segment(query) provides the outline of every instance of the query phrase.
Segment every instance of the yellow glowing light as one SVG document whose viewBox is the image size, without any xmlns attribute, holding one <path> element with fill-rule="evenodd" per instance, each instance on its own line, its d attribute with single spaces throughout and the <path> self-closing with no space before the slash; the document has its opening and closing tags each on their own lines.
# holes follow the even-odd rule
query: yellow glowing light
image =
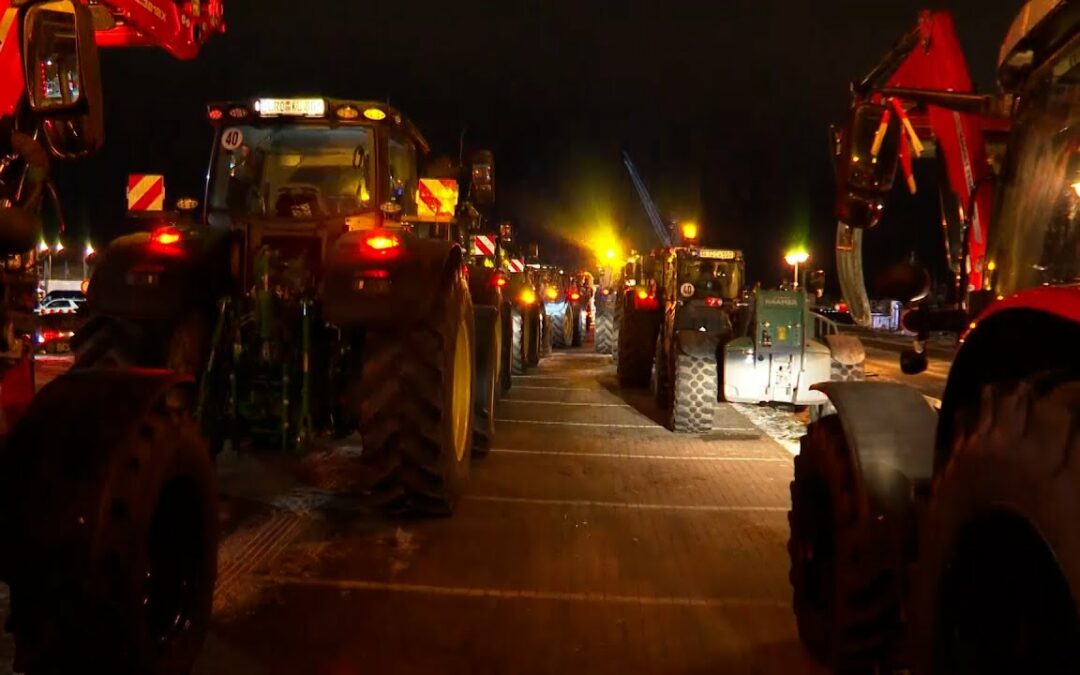
<svg viewBox="0 0 1080 675">
<path fill-rule="evenodd" d="M 969 324 L 969 329 L 973 330 L 976 328 L 977 324 L 977 322 L 974 322 L 974 321 Z"/>
<path fill-rule="evenodd" d="M 617 252 L 613 249 L 608 249 L 605 253 L 605 257 L 609 260 L 614 260 L 617 256 Z"/>
<path fill-rule="evenodd" d="M 556 289 L 552 287 L 545 288 L 545 297 L 549 300 L 554 300 L 558 297 L 558 293 Z"/>
<path fill-rule="evenodd" d="M 1071 187 L 1078 197 L 1080 197 L 1080 181 L 1079 181 L 1072 183 Z"/>
<path fill-rule="evenodd" d="M 381 121 L 386 119 L 386 113 L 381 109 L 372 107 L 364 110 L 363 114 L 366 119 L 374 121 Z"/>
<path fill-rule="evenodd" d="M 987 266 L 988 271 L 992 272 L 996 270 L 996 264 L 994 261 L 990 261 Z"/>
<path fill-rule="evenodd" d="M 804 250 L 796 250 L 788 253 L 784 258 L 788 265 L 794 266 L 806 263 L 809 259 L 809 254 Z"/>
<path fill-rule="evenodd" d="M 338 118 L 350 120 L 355 119 L 359 116 L 359 111 L 354 107 L 349 105 L 339 106 L 335 112 Z"/>
<path fill-rule="evenodd" d="M 648 297 L 648 293 L 646 289 L 640 287 L 637 291 L 637 297 L 642 300 L 646 299 Z"/>
<path fill-rule="evenodd" d="M 683 223 L 681 227 L 683 238 L 689 240 L 697 240 L 699 229 L 697 224 L 692 222 Z"/>
<path fill-rule="evenodd" d="M 521 292 L 519 297 L 522 303 L 526 305 L 531 305 L 535 303 L 537 299 L 535 292 L 531 289 L 527 288 Z"/>
</svg>

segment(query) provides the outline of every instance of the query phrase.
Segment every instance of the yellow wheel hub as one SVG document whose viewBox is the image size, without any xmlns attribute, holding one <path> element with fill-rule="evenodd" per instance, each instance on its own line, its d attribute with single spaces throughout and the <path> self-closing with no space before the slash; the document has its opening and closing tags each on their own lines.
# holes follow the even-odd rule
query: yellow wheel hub
<svg viewBox="0 0 1080 675">
<path fill-rule="evenodd" d="M 467 326 L 464 320 L 459 324 L 455 348 L 453 368 L 453 383 L 451 413 L 452 437 L 456 458 L 460 463 L 469 449 L 467 446 L 469 421 L 471 413 L 472 385 L 473 381 L 472 364 L 472 347 Z"/>
</svg>

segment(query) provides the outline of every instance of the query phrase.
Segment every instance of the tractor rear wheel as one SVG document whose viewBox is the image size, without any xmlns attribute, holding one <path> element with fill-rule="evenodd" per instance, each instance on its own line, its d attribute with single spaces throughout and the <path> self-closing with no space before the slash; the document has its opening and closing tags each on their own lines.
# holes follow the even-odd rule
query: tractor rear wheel
<svg viewBox="0 0 1080 675">
<path fill-rule="evenodd" d="M 514 316 L 516 312 L 511 305 L 504 303 L 500 312 L 500 358 L 499 381 L 499 397 L 508 393 L 512 386 L 513 365 L 514 341 Z M 520 338 L 518 338 L 518 352 L 520 360 Z"/>
<path fill-rule="evenodd" d="M 370 475 L 370 495 L 375 505 L 395 513 L 422 515 L 450 515 L 458 501 L 469 474 L 473 430 L 474 396 L 474 312 L 466 286 L 456 283 L 440 295 L 429 314 L 403 331 L 369 331 L 364 338 L 361 378 L 351 384 L 351 398 L 359 406 L 358 422 L 363 445 L 362 461 Z"/>
<path fill-rule="evenodd" d="M 208 631 L 216 571 L 218 516 L 212 462 L 190 413 L 191 386 L 145 384 L 161 375 L 124 371 L 71 372 L 43 388 L 11 435 L 3 454 L 5 536 L 12 542 L 2 568 L 11 591 L 10 629 L 16 642 L 15 670 L 33 675 L 85 671 L 90 663 L 96 672 L 166 674 L 189 673 Z M 67 424 L 56 426 L 55 417 L 61 410 Z"/>
<path fill-rule="evenodd" d="M 624 308 L 619 335 L 619 355 L 617 365 L 617 373 L 620 386 L 627 387 L 644 387 L 648 386 L 653 364 L 653 359 L 658 326 L 658 319 L 653 312 L 642 312 Z"/>
<path fill-rule="evenodd" d="M 613 321 L 612 312 L 607 302 L 597 309 L 595 324 L 595 352 L 599 354 L 611 354 L 613 345 Z"/>
<path fill-rule="evenodd" d="M 524 375 L 526 371 L 526 365 L 527 359 L 526 350 L 528 342 L 526 332 L 526 323 L 525 318 L 519 310 L 515 308 L 512 312 L 511 322 L 512 326 L 511 351 L 510 355 L 511 359 L 510 371 L 512 375 Z"/>
<path fill-rule="evenodd" d="M 551 354 L 551 336 L 546 315 L 538 308 L 530 308 L 528 336 L 528 346 L 526 354 L 526 365 L 532 367 L 539 365 L 540 359 Z"/>
<path fill-rule="evenodd" d="M 675 352 L 675 362 L 671 382 L 660 382 L 661 390 L 657 395 L 663 395 L 671 409 L 670 422 L 671 430 L 677 433 L 704 433 L 712 430 L 714 414 L 717 400 L 716 392 L 717 382 L 717 364 L 715 358 L 691 355 L 683 353 L 677 342 L 673 348 Z"/>
<path fill-rule="evenodd" d="M 1080 536 L 1074 520 L 1080 464 L 1077 459 L 1080 424 L 1080 385 L 1073 374 L 1048 373 L 1016 382 L 986 385 L 979 404 L 958 414 L 947 463 L 940 470 L 921 538 L 913 622 L 918 673 L 998 673 L 1021 672 L 1061 674 L 1080 672 L 1080 625 L 1077 602 L 1080 573 Z"/>
<path fill-rule="evenodd" d="M 535 362 L 529 362 L 534 366 L 539 365 L 540 358 L 545 358 L 551 356 L 554 346 L 554 336 L 558 327 L 552 323 L 552 317 L 545 313 L 541 314 L 538 309 L 538 318 L 537 325 L 541 326 L 537 329 L 538 341 L 538 353 Z"/>
<path fill-rule="evenodd" d="M 900 630 L 902 590 L 905 566 L 903 560 L 904 529 L 891 520 L 879 520 L 877 510 L 859 489 L 841 421 L 835 414 L 811 424 L 801 442 L 801 453 L 794 458 L 794 479 L 790 486 L 792 507 L 788 515 L 790 534 L 788 549 L 794 610 L 800 639 L 812 657 L 841 673 L 870 673 L 889 653 Z"/>
<path fill-rule="evenodd" d="M 573 330 L 570 342 L 570 346 L 575 347 L 580 347 L 583 343 L 587 328 L 585 324 L 586 320 L 586 313 L 581 307 L 577 307 L 572 313 L 573 319 Z"/>
<path fill-rule="evenodd" d="M 473 427 L 473 454 L 480 456 L 486 455 L 490 450 L 495 431 L 495 421 L 496 393 L 499 386 L 498 360 L 502 352 L 501 341 L 501 320 L 498 309 L 493 307 L 479 307 L 475 309 L 476 319 L 476 341 L 475 360 L 476 364 L 475 403 Z"/>
</svg>

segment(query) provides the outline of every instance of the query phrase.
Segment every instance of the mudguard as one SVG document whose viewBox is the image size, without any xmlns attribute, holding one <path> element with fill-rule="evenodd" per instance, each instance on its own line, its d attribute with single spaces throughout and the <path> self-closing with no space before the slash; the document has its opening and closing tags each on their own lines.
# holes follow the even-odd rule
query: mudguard
<svg viewBox="0 0 1080 675">
<path fill-rule="evenodd" d="M 138 417 L 133 411 L 149 409 L 174 387 L 186 397 L 185 405 L 194 402 L 194 384 L 191 379 L 169 371 L 138 369 L 88 369 L 70 371 L 43 387 L 9 435 L 0 454 L 0 498 L 5 501 L 0 517 L 8 520 L 0 524 L 8 537 L 15 530 L 32 537 L 37 533 L 50 536 L 64 535 L 35 526 L 39 514 L 26 510 L 22 496 L 28 490 L 46 490 L 54 492 L 58 500 L 64 500 L 72 514 L 70 525 L 77 528 L 77 516 L 92 518 L 102 506 L 92 501 L 93 496 L 68 492 L 66 487 L 97 475 L 108 460 L 108 455 Z M 0 563 L 0 579 L 12 562 L 6 555 L 19 553 L 5 545 Z M 64 424 L 56 424 L 57 415 L 64 415 Z"/>
<path fill-rule="evenodd" d="M 498 270 L 478 265 L 469 265 L 469 287 L 474 307 L 484 306 L 497 307 L 501 304 L 501 292 L 494 282 L 494 276 Z"/>
<path fill-rule="evenodd" d="M 407 233 L 400 233 L 401 245 L 382 256 L 363 255 L 361 242 L 365 232 L 355 231 L 343 234 L 334 244 L 330 254 L 324 281 L 324 315 L 327 321 L 342 328 L 392 327 L 415 322 L 432 311 L 435 301 L 450 283 L 466 284 L 462 248 L 455 243 L 446 240 L 420 238 Z"/>
<path fill-rule="evenodd" d="M 121 237 L 113 241 L 97 261 L 87 292 L 89 309 L 93 315 L 124 319 L 162 321 L 184 314 L 195 306 L 208 311 L 214 307 L 218 299 L 231 291 L 232 267 L 230 262 L 232 237 L 226 233 L 210 231 L 186 232 L 178 243 L 165 245 L 152 241 L 150 233 L 138 233 Z"/>
<path fill-rule="evenodd" d="M 688 356 L 700 358 L 711 358 L 716 359 L 721 337 L 718 333 L 693 330 L 678 330 L 676 334 L 676 344 L 679 352 Z"/>
<path fill-rule="evenodd" d="M 919 391 L 904 384 L 885 382 L 825 382 L 813 387 L 827 396 L 839 415 L 853 463 L 868 495 L 890 514 L 911 508 L 913 490 L 929 484 L 933 475 L 935 434 L 938 416 Z"/>
</svg>

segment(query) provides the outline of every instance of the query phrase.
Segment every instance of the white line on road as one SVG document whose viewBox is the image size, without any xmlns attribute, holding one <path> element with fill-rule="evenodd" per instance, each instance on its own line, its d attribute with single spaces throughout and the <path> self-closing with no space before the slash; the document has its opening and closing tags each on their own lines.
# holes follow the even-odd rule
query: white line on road
<svg viewBox="0 0 1080 675">
<path fill-rule="evenodd" d="M 380 591 L 443 596 L 598 603 L 662 606 L 672 606 L 718 608 L 762 608 L 789 611 L 790 601 L 764 598 L 682 596 L 641 596 L 610 594 L 601 592 L 568 592 L 537 590 L 459 587 L 346 579 L 323 579 L 304 577 L 267 575 L 259 578 L 265 581 L 281 585 L 349 591 Z"/>
<path fill-rule="evenodd" d="M 607 390 L 602 388 L 574 387 L 562 387 L 540 386 L 531 386 L 514 384 L 511 391 L 520 389 L 525 390 L 539 390 L 562 391 L 577 391 L 600 392 L 607 392 Z"/>
<path fill-rule="evenodd" d="M 564 426 L 587 427 L 628 429 L 645 429 L 666 430 L 658 424 L 643 425 L 613 424 L 582 422 L 556 421 L 525 420 L 500 418 L 496 418 L 497 422 L 517 424 L 532 424 L 552 426 Z"/>
<path fill-rule="evenodd" d="M 557 451 L 502 449 L 493 449 L 489 452 L 502 454 L 557 456 L 609 458 L 639 460 L 663 460 L 686 461 L 719 462 L 754 462 L 791 464 L 791 459 L 778 457 L 717 456 L 713 455 L 685 455 L 681 456 L 671 455 L 643 454 L 592 452 Z"/>
<path fill-rule="evenodd" d="M 623 403 L 600 403 L 578 402 L 547 401 L 539 400 L 513 399 L 505 398 L 500 402 L 509 403 L 538 404 L 545 405 L 579 406 L 586 407 L 609 407 L 630 408 L 633 406 Z"/>
<path fill-rule="evenodd" d="M 595 507 L 610 508 L 620 508 L 641 510 L 703 512 L 722 513 L 788 513 L 789 507 L 785 506 L 744 506 L 657 504 L 608 501 L 557 499 L 507 497 L 473 495 L 467 495 L 461 499 L 473 501 L 553 506 Z"/>
<path fill-rule="evenodd" d="M 526 379 L 549 380 L 567 381 L 571 378 L 564 376 L 555 376 L 533 375 L 515 375 L 514 378 Z"/>
</svg>

